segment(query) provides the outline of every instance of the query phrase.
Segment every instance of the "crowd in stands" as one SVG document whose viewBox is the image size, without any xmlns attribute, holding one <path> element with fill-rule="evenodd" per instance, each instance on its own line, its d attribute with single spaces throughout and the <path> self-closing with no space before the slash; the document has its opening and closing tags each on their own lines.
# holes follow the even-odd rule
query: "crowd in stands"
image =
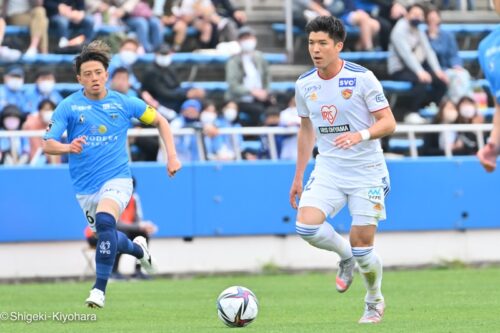
<svg viewBox="0 0 500 333">
<path fill-rule="evenodd" d="M 117 32 L 105 37 L 115 52 L 109 67 L 109 87 L 124 94 L 143 99 L 171 122 L 172 129 L 193 128 L 202 138 L 202 147 L 196 136 L 176 136 L 177 149 L 182 162 L 201 160 L 265 159 L 270 157 L 271 146 L 267 136 L 235 136 L 218 134 L 221 128 L 275 126 L 297 128 L 300 124 L 292 95 L 278 96 L 269 88 L 272 81 L 269 64 L 260 50 L 257 34 L 247 23 L 247 13 L 236 8 L 229 0 L 106 0 L 3 0 L 0 22 L 0 62 L 5 63 L 3 84 L 0 88 L 0 131 L 46 129 L 55 108 L 63 97 L 55 88 L 57 75 L 48 67 L 38 66 L 32 82 L 25 82 L 26 72 L 18 60 L 48 53 L 75 54 L 87 43 L 96 37 L 97 26 L 117 26 Z M 388 76 L 391 80 L 412 82 L 411 99 L 404 108 L 393 108 L 397 121 L 415 124 L 426 123 L 480 123 L 485 121 L 479 110 L 471 84 L 472 79 L 458 54 L 459 48 L 453 34 L 440 29 L 441 15 L 437 7 L 426 4 L 362 0 L 293 0 L 293 24 L 301 28 L 317 15 L 334 15 L 341 18 L 345 24 L 359 29 L 359 36 L 347 51 L 388 51 L 387 66 Z M 225 66 L 225 78 L 228 88 L 221 100 L 211 100 L 209 92 L 199 88 L 182 88 L 177 67 L 171 65 L 175 52 L 190 52 L 198 49 L 214 49 L 231 55 Z M 66 159 L 43 155 L 41 138 L 0 137 L 0 164 L 27 164 L 64 163 Z M 476 137 L 468 133 L 449 133 L 427 135 L 419 153 L 427 155 L 443 154 L 446 145 L 450 145 L 454 154 L 473 154 L 477 149 Z M 132 160 L 155 161 L 163 157 L 156 137 L 130 137 Z M 280 159 L 296 159 L 296 135 L 276 135 L 274 141 Z M 6 25 L 25 26 L 29 28 L 29 40 L 24 47 L 14 44 L 3 45 Z M 421 117 L 419 112 L 428 105 L 439 105 L 439 110 L 432 121 Z M 144 54 L 152 54 L 154 59 L 138 76 L 137 61 Z M 165 32 L 169 28 L 172 34 L 166 41 Z M 140 128 L 145 126 L 137 122 L 130 126 Z M 195 29 L 196 33 L 188 38 L 190 29 Z M 441 5 L 447 8 L 453 5 L 448 2 Z M 422 30 L 421 23 L 427 23 L 427 28 Z M 35 83 L 27 89 L 24 83 Z"/>
</svg>

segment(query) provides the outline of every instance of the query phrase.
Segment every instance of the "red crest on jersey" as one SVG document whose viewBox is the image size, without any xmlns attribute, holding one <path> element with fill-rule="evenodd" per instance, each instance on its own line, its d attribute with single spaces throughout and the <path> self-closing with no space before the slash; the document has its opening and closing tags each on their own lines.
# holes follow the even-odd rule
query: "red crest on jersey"
<svg viewBox="0 0 500 333">
<path fill-rule="evenodd" d="M 322 119 L 327 121 L 332 125 L 333 125 L 337 114 L 337 110 L 335 106 L 333 105 L 324 105 L 321 107 L 321 111 Z"/>
<path fill-rule="evenodd" d="M 342 97 L 345 99 L 349 99 L 352 95 L 353 91 L 350 89 L 346 89 L 342 90 Z"/>
</svg>

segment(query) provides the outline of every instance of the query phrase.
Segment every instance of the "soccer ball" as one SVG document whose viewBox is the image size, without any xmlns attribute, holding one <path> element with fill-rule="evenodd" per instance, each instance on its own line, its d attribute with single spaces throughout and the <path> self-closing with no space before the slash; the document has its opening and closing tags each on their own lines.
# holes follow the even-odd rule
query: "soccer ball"
<svg viewBox="0 0 500 333">
<path fill-rule="evenodd" d="M 258 302 L 257 298 L 253 292 L 246 288 L 241 286 L 233 286 L 222 291 L 217 300 L 218 317 L 224 324 L 230 327 L 243 327 L 251 323 L 256 317 L 258 313 Z"/>
</svg>

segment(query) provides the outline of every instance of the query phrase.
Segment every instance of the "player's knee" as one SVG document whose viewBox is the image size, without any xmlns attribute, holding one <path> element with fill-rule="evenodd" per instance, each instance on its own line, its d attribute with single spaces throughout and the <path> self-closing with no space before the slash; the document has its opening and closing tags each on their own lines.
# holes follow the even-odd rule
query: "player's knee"
<svg viewBox="0 0 500 333">
<path fill-rule="evenodd" d="M 96 230 L 98 234 L 105 232 L 113 231 L 116 230 L 116 222 L 114 218 L 111 214 L 104 212 L 100 212 L 96 214 Z"/>
<path fill-rule="evenodd" d="M 316 236 L 321 225 L 310 225 L 302 223 L 298 221 L 296 223 L 296 231 L 298 235 L 299 235 L 305 240 L 310 243 L 314 241 L 315 236 Z"/>
</svg>

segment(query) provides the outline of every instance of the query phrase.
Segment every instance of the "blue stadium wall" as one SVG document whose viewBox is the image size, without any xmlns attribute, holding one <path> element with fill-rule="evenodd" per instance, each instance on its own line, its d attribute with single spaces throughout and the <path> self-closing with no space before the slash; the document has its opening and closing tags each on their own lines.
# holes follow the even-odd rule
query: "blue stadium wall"
<svg viewBox="0 0 500 333">
<path fill-rule="evenodd" d="M 154 163 L 135 163 L 132 168 L 137 181 L 137 191 L 141 196 L 146 219 L 152 220 L 159 225 L 158 237 L 187 237 L 254 235 L 285 235 L 294 233 L 295 212 L 288 204 L 288 192 L 294 172 L 294 164 L 290 162 L 262 162 L 251 163 L 208 163 L 187 165 L 172 179 L 168 179 L 164 166 Z M 483 229 L 500 227 L 500 203 L 497 189 L 500 185 L 500 172 L 486 174 L 474 158 L 421 158 L 389 161 L 392 188 L 386 203 L 388 219 L 380 224 L 380 232 Z M 86 220 L 75 199 L 66 165 L 41 168 L 18 168 L 8 167 L 0 168 L 0 242 L 82 240 Z M 343 232 L 348 231 L 351 219 L 345 208 L 332 222 L 337 229 Z"/>
</svg>

